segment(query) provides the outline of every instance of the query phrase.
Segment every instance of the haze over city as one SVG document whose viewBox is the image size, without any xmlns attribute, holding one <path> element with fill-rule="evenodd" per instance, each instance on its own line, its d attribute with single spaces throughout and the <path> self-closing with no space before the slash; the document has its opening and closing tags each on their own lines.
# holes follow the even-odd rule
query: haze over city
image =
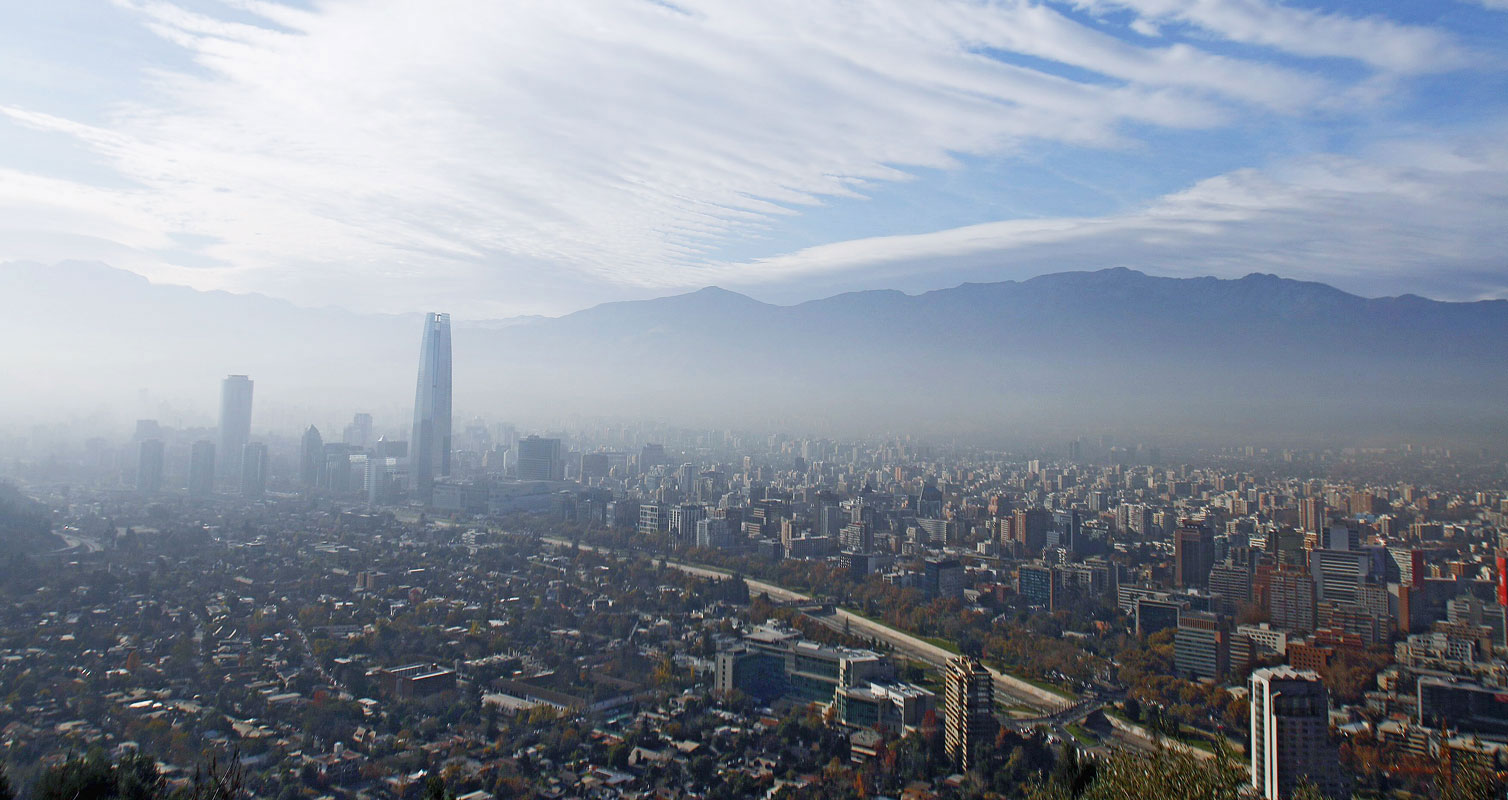
<svg viewBox="0 0 1508 800">
<path fill-rule="evenodd" d="M 0 800 L 860 800 L 1490 800 L 1508 786 L 1508 0 L 49 0 L 0 10 Z"/>
</svg>

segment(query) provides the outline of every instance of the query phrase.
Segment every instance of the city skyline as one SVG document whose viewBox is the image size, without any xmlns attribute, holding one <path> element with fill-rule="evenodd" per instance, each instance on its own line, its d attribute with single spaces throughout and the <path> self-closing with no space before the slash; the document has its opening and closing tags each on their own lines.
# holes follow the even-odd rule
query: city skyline
<svg viewBox="0 0 1508 800">
<path fill-rule="evenodd" d="M 1508 0 L 445 0 L 47 0 L 0 9 L 0 665 L 0 800 L 862 800 L 1502 800 L 1508 796 L 1508 39 Z"/>
<path fill-rule="evenodd" d="M 720 289 L 598 307 L 564 317 L 452 323 L 464 332 L 453 358 L 468 378 L 454 387 L 454 414 L 510 417 L 540 429 L 578 418 L 685 418 L 703 424 L 858 435 L 878 429 L 1013 442 L 1034 429 L 1049 441 L 1110 429 L 1170 441 L 1377 441 L 1487 441 L 1501 429 L 1499 347 L 1508 330 L 1508 302 L 1438 303 L 1415 297 L 1363 299 L 1317 284 L 1258 274 L 1236 280 L 1162 278 L 1128 270 L 1057 273 L 1018 283 L 972 284 L 919 296 L 884 291 L 842 295 L 794 306 L 775 306 Z M 406 360 L 420 316 L 357 315 L 333 309 L 302 309 L 265 297 L 196 292 L 154 285 L 121 271 L 72 264 L 68 282 L 51 282 L 48 269 L 0 273 L 0 326 L 13 325 L 35 345 L 0 352 L 0 369 L 30 370 L 56 346 L 75 368 L 25 392 L 0 396 L 0 409 L 15 431 L 77 417 L 102 435 L 145 417 L 187 427 L 216 425 L 205 384 L 228 365 L 259 377 L 258 429 L 339 430 L 354 409 L 376 414 L 392 438 L 397 420 L 411 437 L 413 374 Z M 138 323 L 146 317 L 193 327 L 193 338 L 161 337 Z M 1244 369 L 1201 370 L 1196 382 L 1143 380 L 1234 360 Z M 74 280 L 85 280 L 98 292 L 68 300 Z M 783 383 L 826 387 L 823 392 L 783 392 Z M 944 380 L 956 390 L 934 399 L 930 388 Z M 100 394 L 103 386 L 133 386 L 134 392 Z M 907 354 L 905 371 L 892 369 L 896 354 Z M 237 465 L 216 476 L 233 481 Z M 1334 342 L 1311 353 L 1312 341 Z M 949 413 L 932 413 L 941 398 Z"/>
</svg>

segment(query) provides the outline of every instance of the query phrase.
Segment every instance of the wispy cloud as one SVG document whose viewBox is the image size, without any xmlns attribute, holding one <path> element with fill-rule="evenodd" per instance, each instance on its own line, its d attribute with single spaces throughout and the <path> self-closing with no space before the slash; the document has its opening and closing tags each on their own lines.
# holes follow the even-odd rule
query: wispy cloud
<svg viewBox="0 0 1508 800">
<path fill-rule="evenodd" d="M 1134 10 L 1141 19 L 1157 22 L 1178 22 L 1230 41 L 1263 46 L 1306 57 L 1331 57 L 1357 60 L 1383 70 L 1406 73 L 1447 71 L 1461 66 L 1467 56 L 1448 35 L 1429 28 L 1398 23 L 1376 15 L 1355 16 L 1303 8 L 1265 0 L 1080 0 L 1080 6 L 1098 10 L 1119 8 Z"/>
<path fill-rule="evenodd" d="M 570 305 L 541 286 L 540 272 L 558 272 L 563 282 L 663 288 L 698 281 L 714 247 L 814 206 L 912 179 L 917 169 L 957 169 L 962 156 L 999 156 L 1036 141 L 1091 148 L 1124 148 L 1147 129 L 1207 130 L 1259 115 L 1301 117 L 1355 88 L 1281 55 L 1345 58 L 1384 72 L 1424 72 L 1458 64 L 1463 56 L 1445 33 L 1379 19 L 1306 11 L 1268 0 L 1096 0 L 1086 3 L 775 0 L 753 4 L 735 0 L 427 3 L 331 0 L 306 10 L 258 0 L 228 2 L 225 16 L 211 16 L 158 0 L 119 0 L 141 23 L 192 58 L 194 69 L 154 69 L 147 97 L 111 103 L 102 123 L 91 125 L 25 107 L 1 107 L 10 123 L 73 139 L 116 172 L 125 185 L 85 185 L 12 168 L 1 176 L 0 215 L 31 208 L 25 226 L 0 220 L 0 258 L 46 251 L 60 238 L 87 239 L 89 252 L 157 276 L 207 286 L 264 290 L 304 300 L 402 309 L 469 285 L 505 293 L 510 282 L 533 287 L 535 295 L 497 300 L 492 310 Z M 1236 57 L 1195 39 L 1147 39 L 1166 24 L 1196 27 L 1207 39 L 1266 47 Z M 1118 38 L 1094 14 L 1131 12 L 1139 37 Z M 228 265 L 214 270 L 167 264 L 186 241 L 195 242 L 191 262 Z M 818 263 L 807 255 L 749 266 L 785 272 Z M 999 229 L 1041 238 L 1045 224 L 1015 222 Z"/>
<path fill-rule="evenodd" d="M 708 280 L 777 294 L 793 278 L 839 287 L 874 284 L 875 276 L 901 277 L 925 287 L 925 275 L 983 275 L 1022 279 L 1051 271 L 1127 266 L 1161 274 L 1236 277 L 1256 271 L 1305 276 L 1368 295 L 1414 292 L 1465 300 L 1508 296 L 1508 264 L 1497 236 L 1508 216 L 1508 148 L 1497 142 L 1448 145 L 1404 142 L 1377 147 L 1366 159 L 1314 155 L 1265 170 L 1247 169 L 1211 178 L 1129 213 L 1100 217 L 1002 221 L 913 236 L 881 237 L 829 244 L 751 263 L 723 264 L 709 271 Z"/>
</svg>

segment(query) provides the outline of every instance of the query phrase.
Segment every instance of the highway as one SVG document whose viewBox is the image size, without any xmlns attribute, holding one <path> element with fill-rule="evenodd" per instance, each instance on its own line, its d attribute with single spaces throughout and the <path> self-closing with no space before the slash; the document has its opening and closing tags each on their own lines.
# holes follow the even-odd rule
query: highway
<svg viewBox="0 0 1508 800">
<path fill-rule="evenodd" d="M 830 615 L 808 615 L 830 628 L 840 631 L 846 628 L 850 634 L 882 642 L 907 657 L 940 668 L 957 654 L 915 636 L 869 619 L 845 609 L 836 608 Z M 987 667 L 993 678 L 997 693 L 1017 700 L 1022 704 L 1051 714 L 1073 705 L 1072 698 L 1049 691 L 993 668 Z M 763 594 L 773 601 L 783 603 L 801 603 L 818 602 L 809 595 L 753 578 L 744 578 L 752 597 Z M 725 579 L 732 577 L 729 573 L 704 567 L 682 563 L 656 556 L 670 567 L 699 577 Z M 570 547 L 573 542 L 553 537 L 540 537 L 541 541 L 558 546 Z M 580 544 L 580 548 L 612 554 L 612 549 Z"/>
<path fill-rule="evenodd" d="M 993 678 L 997 695 L 1014 698 L 1024 705 L 1044 712 L 1042 716 L 1006 722 L 1017 729 L 1048 725 L 1067 738 L 1066 724 L 1082 721 L 1107 703 L 1103 697 L 1078 700 L 1043 688 L 986 666 Z M 903 655 L 935 667 L 943 667 L 956 654 L 935 644 L 841 608 L 835 608 L 831 614 L 808 614 L 811 618 L 828 627 L 854 635 L 885 643 Z M 1142 749 L 1161 745 L 1193 753 L 1196 757 L 1209 758 L 1208 752 L 1175 741 L 1149 735 L 1137 727 L 1123 724 L 1117 725 L 1112 739 L 1122 745 L 1129 744 Z M 820 602 L 809 595 L 753 578 L 744 578 L 752 597 L 763 593 L 774 602 L 799 604 Z M 699 577 L 725 579 L 733 577 L 729 572 L 673 561 L 661 555 L 635 552 L 664 562 L 667 566 Z M 540 541 L 559 547 L 571 547 L 573 543 L 565 539 L 541 536 Z M 613 555 L 614 549 L 577 543 L 579 548 Z"/>
</svg>

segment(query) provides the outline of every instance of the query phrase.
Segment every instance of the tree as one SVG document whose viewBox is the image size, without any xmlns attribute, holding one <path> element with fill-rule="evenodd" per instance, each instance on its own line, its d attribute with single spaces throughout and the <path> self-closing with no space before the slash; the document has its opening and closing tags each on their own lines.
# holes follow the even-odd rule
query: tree
<svg viewBox="0 0 1508 800">
<path fill-rule="evenodd" d="M 1204 762 L 1190 753 L 1160 748 L 1151 754 L 1118 752 L 1097 769 L 1094 776 L 1076 800 L 1238 800 L 1247 786 L 1246 771 L 1221 747 L 1215 758 Z M 1055 781 L 1046 781 L 1030 787 L 1027 794 L 1033 800 L 1073 800 L 1074 796 L 1068 788 Z"/>
<path fill-rule="evenodd" d="M 196 767 L 191 792 L 192 800 L 238 800 L 243 797 L 244 770 L 241 764 L 239 752 L 234 752 L 228 762 L 222 767 L 216 754 L 210 753 L 206 760 Z"/>
<path fill-rule="evenodd" d="M 161 794 L 164 781 L 157 768 L 155 760 L 141 753 L 131 753 L 122 757 L 115 767 L 116 785 L 116 797 L 120 800 L 153 800 Z"/>
<path fill-rule="evenodd" d="M 437 775 L 428 777 L 422 797 L 422 800 L 453 800 L 457 796 L 452 792 L 447 790 L 446 782 L 443 778 Z"/>
<path fill-rule="evenodd" d="M 1493 773 L 1477 764 L 1475 760 L 1468 757 L 1447 754 L 1441 763 L 1436 783 L 1441 800 L 1486 800 L 1502 796 L 1503 785 Z"/>
<path fill-rule="evenodd" d="M 0 762 L 0 800 L 14 800 L 15 795 L 8 778 L 4 764 Z"/>
<path fill-rule="evenodd" d="M 114 766 L 102 751 L 94 750 L 82 758 L 70 758 L 63 763 L 45 771 L 37 778 L 30 795 L 37 800 L 112 800 L 115 796 L 115 783 Z"/>
</svg>

